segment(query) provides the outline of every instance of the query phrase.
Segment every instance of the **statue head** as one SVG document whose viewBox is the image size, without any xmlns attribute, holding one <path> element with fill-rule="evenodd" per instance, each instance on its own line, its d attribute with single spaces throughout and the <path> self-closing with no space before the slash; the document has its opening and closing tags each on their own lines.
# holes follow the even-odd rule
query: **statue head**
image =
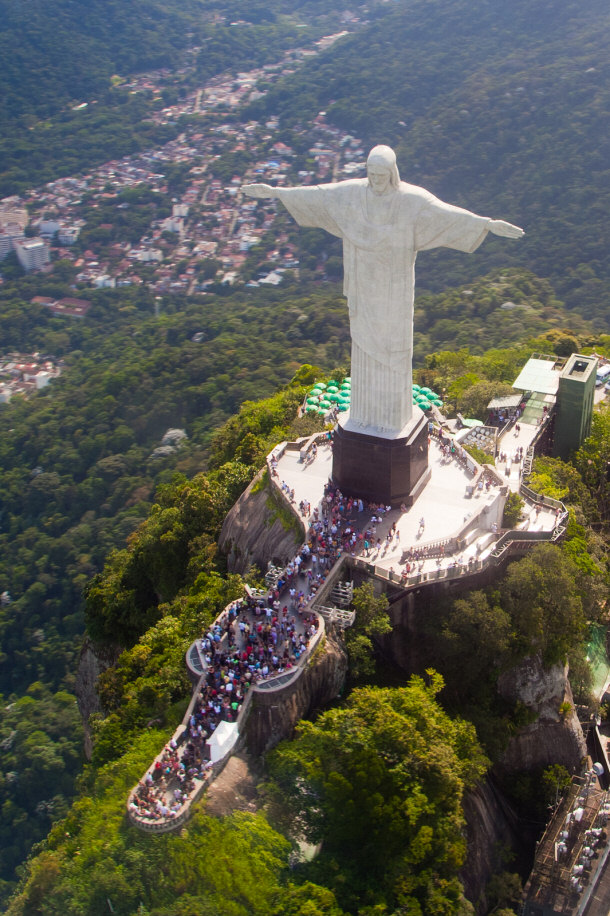
<svg viewBox="0 0 610 916">
<path fill-rule="evenodd" d="M 367 172 L 370 186 L 375 194 L 383 194 L 390 187 L 394 189 L 398 189 L 400 182 L 400 178 L 397 166 L 395 153 L 390 147 L 383 145 L 377 145 L 370 151 L 367 161 Z"/>
</svg>

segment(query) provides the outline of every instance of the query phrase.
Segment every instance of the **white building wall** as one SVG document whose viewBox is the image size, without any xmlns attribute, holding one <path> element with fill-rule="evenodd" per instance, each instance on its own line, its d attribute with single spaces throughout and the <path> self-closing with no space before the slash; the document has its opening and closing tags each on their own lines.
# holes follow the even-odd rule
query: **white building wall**
<svg viewBox="0 0 610 916">
<path fill-rule="evenodd" d="M 48 245 L 42 238 L 33 238 L 31 239 L 22 239 L 14 241 L 13 245 L 20 263 L 26 272 L 40 269 L 48 263 L 50 259 Z"/>
</svg>

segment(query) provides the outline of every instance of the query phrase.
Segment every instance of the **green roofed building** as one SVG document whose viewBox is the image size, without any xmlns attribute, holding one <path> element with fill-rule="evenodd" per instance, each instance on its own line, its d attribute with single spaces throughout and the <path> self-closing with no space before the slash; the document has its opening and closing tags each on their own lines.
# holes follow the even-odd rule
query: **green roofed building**
<svg viewBox="0 0 610 916">
<path fill-rule="evenodd" d="M 560 373 L 557 392 L 554 437 L 554 456 L 566 460 L 572 452 L 579 448 L 585 438 L 590 434 L 594 400 L 597 364 L 596 357 L 571 354 Z"/>
</svg>

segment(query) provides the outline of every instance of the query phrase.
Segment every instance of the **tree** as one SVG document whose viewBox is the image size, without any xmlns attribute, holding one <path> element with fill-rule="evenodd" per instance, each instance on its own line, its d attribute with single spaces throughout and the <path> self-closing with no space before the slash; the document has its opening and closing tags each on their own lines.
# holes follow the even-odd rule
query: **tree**
<svg viewBox="0 0 610 916">
<path fill-rule="evenodd" d="M 403 907 L 408 912 L 457 912 L 461 889 L 456 876 L 465 851 L 460 800 L 465 786 L 471 786 L 484 772 L 486 763 L 471 725 L 448 717 L 437 704 L 436 695 L 443 685 L 441 676 L 431 673 L 428 687 L 421 678 L 412 677 L 406 687 L 390 690 L 369 687 L 354 690 L 344 707 L 323 713 L 315 722 L 300 722 L 295 741 L 283 743 L 270 757 L 271 782 L 268 788 L 271 817 L 277 817 L 293 835 L 315 843 L 323 841 L 322 852 L 310 870 L 316 881 L 332 887 L 341 906 L 350 910 L 364 903 Z"/>
<path fill-rule="evenodd" d="M 352 602 L 356 615 L 353 626 L 348 629 L 346 636 L 346 643 L 349 655 L 350 672 L 353 679 L 360 679 L 372 674 L 375 669 L 373 641 L 375 636 L 381 636 L 391 631 L 391 624 L 387 613 L 388 603 L 386 594 L 375 595 L 373 582 L 369 580 L 354 591 Z"/>
<path fill-rule="evenodd" d="M 487 896 L 490 907 L 489 913 L 495 916 L 514 914 L 522 900 L 522 888 L 521 881 L 518 875 L 514 873 L 504 872 L 492 877 L 487 887 Z M 512 904 L 515 909 L 510 909 Z"/>
<path fill-rule="evenodd" d="M 576 454 L 574 463 L 597 505 L 601 521 L 606 525 L 610 517 L 610 405 L 606 400 L 593 415 L 591 433 Z"/>
<path fill-rule="evenodd" d="M 487 596 L 483 591 L 473 591 L 463 598 L 457 599 L 450 610 L 442 627 L 442 638 L 439 661 L 443 659 L 443 671 L 450 686 L 462 700 L 471 699 L 485 690 L 485 685 L 495 685 L 498 671 L 505 662 L 510 643 L 511 631 L 511 621 L 509 615 L 497 602 L 497 596 Z M 465 658 L 469 660 L 468 665 L 464 665 Z"/>
<path fill-rule="evenodd" d="M 487 406 L 493 398 L 514 394 L 512 386 L 503 382 L 493 381 L 478 381 L 466 388 L 456 399 L 456 409 L 468 417 L 472 417 L 486 421 L 488 414 Z"/>
<path fill-rule="evenodd" d="M 525 504 L 523 500 L 518 493 L 512 491 L 508 493 L 504 508 L 502 526 L 508 528 L 514 528 L 518 523 L 521 517 L 521 513 Z"/>
<path fill-rule="evenodd" d="M 308 881 L 301 885 L 289 884 L 279 895 L 279 901 L 271 912 L 271 916 L 343 916 L 343 912 L 337 904 L 335 896 L 332 891 Z"/>
<path fill-rule="evenodd" d="M 541 544 L 528 555 L 510 567 L 501 587 L 502 604 L 510 615 L 515 631 L 516 639 L 515 646 L 521 655 L 540 653 L 546 665 L 566 661 L 572 650 L 580 646 L 584 633 L 585 621 L 582 602 L 577 585 L 578 571 L 557 545 Z"/>
</svg>

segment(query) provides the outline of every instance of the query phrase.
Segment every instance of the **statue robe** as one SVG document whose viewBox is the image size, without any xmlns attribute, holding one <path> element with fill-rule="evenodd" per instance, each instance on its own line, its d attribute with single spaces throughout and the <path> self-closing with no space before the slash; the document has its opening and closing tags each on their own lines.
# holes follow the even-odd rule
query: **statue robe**
<svg viewBox="0 0 610 916">
<path fill-rule="evenodd" d="M 350 416 L 346 428 L 388 438 L 399 436 L 412 418 L 412 375 L 414 268 L 417 251 L 443 246 L 467 252 L 473 252 L 485 238 L 490 220 L 441 201 L 424 189 L 401 182 L 398 189 L 389 191 L 381 197 L 373 198 L 366 179 L 355 179 L 319 186 L 275 189 L 279 198 L 296 221 L 302 226 L 322 228 L 343 240 L 344 290 L 348 303 L 352 344 L 352 390 Z"/>
</svg>

